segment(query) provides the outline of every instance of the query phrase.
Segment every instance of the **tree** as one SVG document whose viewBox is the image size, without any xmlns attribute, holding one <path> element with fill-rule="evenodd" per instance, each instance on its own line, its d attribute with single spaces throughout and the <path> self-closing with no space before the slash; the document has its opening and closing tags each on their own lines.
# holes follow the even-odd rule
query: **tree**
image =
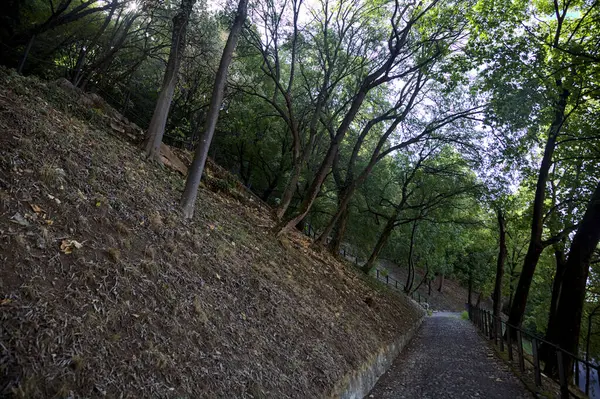
<svg viewBox="0 0 600 399">
<path fill-rule="evenodd" d="M 418 38 L 413 42 L 411 35 L 416 35 L 415 28 L 418 24 L 437 4 L 439 0 L 434 0 L 422 7 L 403 7 L 397 2 L 389 22 L 392 28 L 387 41 L 387 51 L 380 61 L 373 66 L 362 80 L 358 83 L 357 88 L 349 100 L 349 106 L 342 119 L 330 133 L 331 140 L 328 150 L 317 171 L 297 212 L 280 223 L 276 228 L 280 232 L 291 229 L 299 223 L 308 213 L 318 195 L 336 157 L 341 144 L 370 92 L 393 81 L 403 79 L 434 60 L 442 53 L 440 49 L 443 45 L 438 37 L 450 38 L 449 42 L 460 36 L 460 28 L 445 26 L 441 24 L 431 32 L 423 29 L 424 37 Z M 429 52 L 424 50 L 426 55 L 421 58 L 417 57 L 418 52 L 422 49 L 421 45 L 427 47 L 431 46 Z"/>
<path fill-rule="evenodd" d="M 570 353 L 577 354 L 580 336 L 582 315 L 586 294 L 586 287 L 591 259 L 597 249 L 600 238 L 600 181 L 594 191 L 585 213 L 575 234 L 567 259 L 560 293 L 556 310 L 556 321 L 552 329 L 547 331 L 546 337 L 551 342 Z M 573 359 L 569 356 L 563 356 L 565 370 L 571 375 L 573 368 Z M 556 357 L 550 356 L 546 361 L 552 364 L 556 364 Z"/>
<path fill-rule="evenodd" d="M 409 159 L 404 169 L 401 173 L 401 183 L 397 193 L 398 198 L 394 201 L 383 197 L 381 201 L 392 208 L 391 215 L 373 210 L 369 210 L 376 216 L 387 220 L 369 257 L 362 269 L 364 273 L 370 273 L 374 267 L 376 261 L 395 228 L 403 225 L 412 224 L 412 230 L 405 235 L 411 237 L 409 249 L 407 257 L 410 269 L 414 269 L 411 263 L 417 224 L 422 222 L 433 223 L 452 223 L 451 212 L 446 211 L 446 218 L 437 213 L 442 209 L 452 207 L 452 203 L 462 197 L 472 193 L 478 188 L 478 184 L 473 181 L 473 177 L 464 169 L 466 162 L 458 156 L 450 148 L 443 148 L 423 146 L 418 155 L 416 153 L 413 159 Z"/>
<path fill-rule="evenodd" d="M 507 256 L 506 235 L 506 223 L 503 210 L 499 207 L 496 211 L 499 234 L 499 250 L 496 269 L 495 285 L 493 295 L 493 308 L 494 324 L 498 320 L 500 320 L 502 299 L 502 285 L 505 261 Z"/>
<path fill-rule="evenodd" d="M 596 40 L 588 28 L 594 5 L 583 2 L 539 2 L 533 3 L 519 2 L 501 3 L 481 1 L 476 9 L 472 53 L 488 60 L 488 64 L 482 74 L 485 90 L 493 96 L 494 114 L 489 119 L 492 124 L 512 133 L 510 140 L 514 141 L 513 151 L 524 154 L 535 141 L 543 143 L 541 159 L 537 159 L 535 194 L 532 202 L 529 241 L 518 283 L 512 300 L 509 318 L 511 324 L 518 325 L 522 323 L 534 274 L 543 250 L 571 232 L 576 226 L 570 226 L 545 239 L 547 186 L 556 151 L 564 135 L 576 133 L 569 126 L 569 121 L 582 110 L 582 104 L 589 100 L 590 87 L 585 77 L 594 68 L 590 62 L 582 62 L 575 56 L 563 49 L 592 48 Z M 576 134 L 570 138 L 577 141 L 580 135 Z"/>
<path fill-rule="evenodd" d="M 148 130 L 145 146 L 145 150 L 146 156 L 154 161 L 161 163 L 160 154 L 160 147 L 162 140 L 177 79 L 179 69 L 185 48 L 186 31 L 189 19 L 195 0 L 181 0 L 179 12 L 173 18 L 173 26 L 170 51 L 161 89 Z"/>
<path fill-rule="evenodd" d="M 227 77 L 227 72 L 235 50 L 240 33 L 244 25 L 247 14 L 247 0 L 240 0 L 234 21 L 226 43 L 216 75 L 207 117 L 206 119 L 204 132 L 195 154 L 182 197 L 181 204 L 185 217 L 189 219 L 193 216 L 194 205 L 210 146 L 213 137 L 221 106 Z"/>
</svg>

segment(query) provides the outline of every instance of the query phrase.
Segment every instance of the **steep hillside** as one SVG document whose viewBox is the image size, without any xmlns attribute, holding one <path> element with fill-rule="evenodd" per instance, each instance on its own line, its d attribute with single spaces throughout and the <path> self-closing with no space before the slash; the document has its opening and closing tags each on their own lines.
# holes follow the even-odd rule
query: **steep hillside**
<svg viewBox="0 0 600 399">
<path fill-rule="evenodd" d="M 129 125 L 96 98 L 0 70 L 0 331 L 0 394 L 24 398 L 83 397 L 261 398 L 318 397 L 331 396 L 335 383 L 351 370 L 359 367 L 371 354 L 411 326 L 422 314 L 422 310 L 406 299 L 366 279 L 351 267 L 309 249 L 307 239 L 299 234 L 277 239 L 269 230 L 275 224 L 269 213 L 236 190 L 234 182 L 218 178 L 216 170 L 208 180 L 213 190 L 201 188 L 195 220 L 184 223 L 176 205 L 185 181 L 180 173 L 145 162 L 138 147 L 126 141 Z"/>
</svg>

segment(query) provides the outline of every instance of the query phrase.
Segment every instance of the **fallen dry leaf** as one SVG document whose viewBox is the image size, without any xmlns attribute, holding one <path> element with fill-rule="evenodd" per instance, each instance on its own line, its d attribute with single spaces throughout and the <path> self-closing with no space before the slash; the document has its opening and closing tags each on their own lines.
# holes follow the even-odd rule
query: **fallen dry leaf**
<svg viewBox="0 0 600 399">
<path fill-rule="evenodd" d="M 78 242 L 79 241 L 71 240 L 62 240 L 60 248 L 62 252 L 66 254 L 70 254 L 72 253 L 74 249 L 81 249 L 83 246 L 83 244 Z"/>
<path fill-rule="evenodd" d="M 35 204 L 30 204 L 30 206 L 35 213 L 38 214 L 44 213 L 43 209 L 39 206 Z"/>
</svg>

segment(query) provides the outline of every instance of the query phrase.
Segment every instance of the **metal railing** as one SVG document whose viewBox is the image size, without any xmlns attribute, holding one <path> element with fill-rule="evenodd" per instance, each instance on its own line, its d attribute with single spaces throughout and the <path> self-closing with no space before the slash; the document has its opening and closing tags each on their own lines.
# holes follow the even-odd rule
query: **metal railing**
<svg viewBox="0 0 600 399">
<path fill-rule="evenodd" d="M 394 290 L 405 293 L 403 283 L 398 280 L 394 278 L 389 276 L 386 272 L 385 274 L 380 272 L 379 269 L 376 269 L 376 274 L 375 276 L 377 280 L 383 282 L 387 285 L 392 287 Z M 422 295 L 417 291 L 412 291 L 409 296 L 413 299 L 419 303 L 428 303 L 427 297 Z"/>
<path fill-rule="evenodd" d="M 531 334 L 519 327 L 510 324 L 498 317 L 494 317 L 491 311 L 467 304 L 469 318 L 483 334 L 487 338 L 493 341 L 494 345 L 503 353 L 507 351 L 508 359 L 511 363 L 516 361 L 521 373 L 525 373 L 526 367 L 533 368 L 535 385 L 539 390 L 543 385 L 542 376 L 558 385 L 561 399 L 567 399 L 572 397 L 579 398 L 584 393 L 579 387 L 581 367 L 585 368 L 586 372 L 584 383 L 590 379 L 590 369 L 600 373 L 600 366 L 585 360 L 536 335 Z M 544 362 L 540 355 L 540 348 L 542 344 L 550 348 L 549 356 L 556 356 L 557 375 L 548 376 L 542 373 Z M 572 361 L 573 373 L 566 372 L 565 364 L 571 364 Z M 589 394 L 589 384 L 585 384 L 585 395 Z M 525 344 L 531 344 L 530 351 L 526 350 Z M 569 375 L 574 379 L 570 381 Z"/>
</svg>

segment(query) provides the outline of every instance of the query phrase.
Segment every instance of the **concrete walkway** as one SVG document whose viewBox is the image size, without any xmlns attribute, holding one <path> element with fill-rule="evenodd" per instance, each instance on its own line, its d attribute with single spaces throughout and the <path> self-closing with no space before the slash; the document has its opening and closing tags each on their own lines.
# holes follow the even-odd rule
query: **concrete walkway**
<svg viewBox="0 0 600 399">
<path fill-rule="evenodd" d="M 508 368 L 498 359 L 469 321 L 463 320 L 458 313 L 435 313 L 432 317 L 426 318 L 416 336 L 398 357 L 388 372 L 382 376 L 367 398 L 509 398 L 513 399 L 533 397 Z"/>
</svg>

